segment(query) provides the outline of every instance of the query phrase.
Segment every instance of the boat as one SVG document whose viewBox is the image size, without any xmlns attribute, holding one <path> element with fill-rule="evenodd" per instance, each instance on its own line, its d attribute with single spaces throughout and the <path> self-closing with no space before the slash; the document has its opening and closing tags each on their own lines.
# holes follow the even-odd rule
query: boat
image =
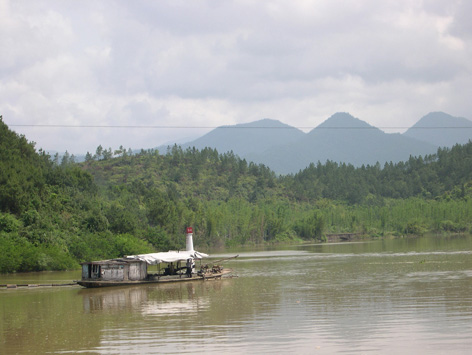
<svg viewBox="0 0 472 355">
<path fill-rule="evenodd" d="M 82 279 L 76 283 L 87 288 L 118 286 L 159 283 L 182 282 L 217 279 L 230 276 L 232 270 L 223 268 L 215 262 L 210 265 L 206 264 L 202 265 L 201 260 L 209 255 L 194 250 L 193 245 L 193 229 L 189 226 L 186 231 L 186 250 L 182 251 L 173 251 L 145 254 L 133 255 L 115 259 L 95 261 L 81 263 L 82 267 Z M 148 273 L 148 265 L 157 265 L 158 269 L 157 273 Z M 200 270 L 195 271 L 195 260 L 200 260 Z M 219 261 L 235 258 L 239 255 L 225 259 Z M 160 267 L 165 264 L 165 269 Z"/>
</svg>

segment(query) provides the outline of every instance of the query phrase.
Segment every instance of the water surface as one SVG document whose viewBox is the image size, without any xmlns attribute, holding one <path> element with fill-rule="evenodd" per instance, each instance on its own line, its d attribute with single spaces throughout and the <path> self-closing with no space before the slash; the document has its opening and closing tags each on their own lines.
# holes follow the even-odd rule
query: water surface
<svg viewBox="0 0 472 355">
<path fill-rule="evenodd" d="M 377 353 L 396 354 L 407 353 L 468 354 L 472 348 L 472 236 L 451 238 L 439 237 L 387 240 L 362 243 L 320 244 L 238 252 L 240 257 L 223 265 L 233 268 L 239 277 L 225 280 L 163 285 L 150 285 L 96 289 L 84 289 L 78 286 L 0 289 L 0 354 L 50 353 L 54 354 L 77 353 L 115 354 L 172 353 L 268 353 L 289 351 L 293 353 Z M 80 271 L 64 273 L 43 273 L 0 276 L 0 283 L 52 283 L 67 282 L 80 277 Z M 214 254 L 217 259 L 234 254 Z"/>
</svg>

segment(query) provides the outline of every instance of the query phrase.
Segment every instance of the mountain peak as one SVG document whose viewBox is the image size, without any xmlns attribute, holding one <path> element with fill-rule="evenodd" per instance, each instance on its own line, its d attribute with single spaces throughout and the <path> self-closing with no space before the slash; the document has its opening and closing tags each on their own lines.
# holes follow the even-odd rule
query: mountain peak
<svg viewBox="0 0 472 355">
<path fill-rule="evenodd" d="M 345 112 L 338 112 L 333 115 L 313 130 L 317 130 L 319 128 L 348 128 L 373 127 L 364 121 L 360 120 L 361 119 L 356 118 L 350 114 Z"/>
<path fill-rule="evenodd" d="M 423 117 L 414 125 L 404 133 L 405 136 L 433 144 L 437 146 L 446 147 L 451 147 L 457 143 L 464 144 L 472 139 L 472 121 L 465 118 L 452 116 L 443 112 L 431 112 Z"/>
<path fill-rule="evenodd" d="M 237 124 L 233 127 L 240 127 L 259 128 L 261 127 L 266 128 L 275 128 L 279 127 L 294 128 L 280 121 L 272 119 L 266 118 L 263 119 L 248 123 Z M 229 127 L 231 126 L 227 126 L 225 127 Z"/>
<path fill-rule="evenodd" d="M 232 151 L 239 156 L 243 157 L 252 152 L 261 152 L 267 149 L 299 140 L 305 134 L 297 128 L 285 124 L 277 120 L 265 118 L 254 122 L 232 125 L 222 126 L 215 129 L 203 136 L 189 143 L 182 145 L 184 148 L 193 146 L 198 149 L 202 149 L 206 147 L 216 148 L 221 153 Z M 286 129 L 270 129 L 272 128 L 288 128 Z"/>
<path fill-rule="evenodd" d="M 421 118 L 416 124 L 412 126 L 412 128 L 417 127 L 462 127 L 466 126 L 467 127 L 472 126 L 472 121 L 465 118 L 459 117 L 455 117 L 443 112 L 431 112 Z"/>
</svg>

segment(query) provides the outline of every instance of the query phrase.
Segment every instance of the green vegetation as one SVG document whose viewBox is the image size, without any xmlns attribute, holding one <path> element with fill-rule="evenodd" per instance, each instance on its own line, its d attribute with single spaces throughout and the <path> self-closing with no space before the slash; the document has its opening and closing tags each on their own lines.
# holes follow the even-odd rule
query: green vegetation
<svg viewBox="0 0 472 355">
<path fill-rule="evenodd" d="M 248 244 L 310 240 L 324 240 L 327 234 L 348 232 L 374 236 L 418 234 L 429 232 L 459 233 L 472 231 L 472 143 L 447 149 L 441 149 L 434 155 L 411 159 L 403 163 L 359 167 L 331 162 L 314 164 L 294 175 L 278 176 L 265 166 L 247 162 L 231 153 L 221 154 L 212 149 L 195 150 L 172 147 L 163 156 L 154 150 L 144 151 L 134 155 L 122 147 L 115 151 L 98 147 L 94 155 L 87 153 L 86 162 L 78 164 L 73 157 L 66 154 L 61 161 L 35 149 L 34 144 L 11 131 L 0 118 L 0 260 L 0 272 L 55 270 L 75 268 L 83 261 L 185 247 L 185 226 L 194 226 L 196 244 L 199 248 Z"/>
</svg>

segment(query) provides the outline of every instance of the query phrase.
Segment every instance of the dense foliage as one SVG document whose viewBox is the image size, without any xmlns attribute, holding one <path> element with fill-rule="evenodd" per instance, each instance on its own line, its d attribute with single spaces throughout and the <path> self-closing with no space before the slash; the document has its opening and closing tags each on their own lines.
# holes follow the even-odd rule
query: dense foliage
<svg viewBox="0 0 472 355">
<path fill-rule="evenodd" d="M 404 163 L 357 167 L 331 162 L 314 164 L 294 175 L 277 176 L 267 167 L 248 162 L 231 153 L 221 154 L 212 149 L 194 150 L 173 146 L 163 155 L 153 149 L 135 154 L 121 147 L 115 151 L 98 147 L 94 155 L 87 153 L 86 162 L 78 164 L 67 153 L 60 162 L 57 156 L 52 159 L 42 151 L 37 152 L 33 143 L 10 131 L 0 118 L 0 272 L 67 269 L 77 267 L 80 261 L 184 247 L 184 231 L 186 226 L 194 226 L 195 244 L 200 248 L 295 240 L 324 240 L 328 234 L 350 232 L 373 236 L 419 234 L 427 232 L 470 232 L 472 228 L 472 143 L 439 150 L 437 154 L 421 158 L 412 158 Z"/>
<path fill-rule="evenodd" d="M 351 204 L 364 203 L 369 196 L 398 199 L 402 198 L 419 197 L 429 199 L 439 197 L 459 187 L 461 196 L 465 196 L 466 185 L 472 181 L 472 143 L 464 145 L 457 145 L 450 149 L 439 149 L 437 154 L 420 157 L 411 157 L 407 162 L 393 163 L 387 163 L 381 168 L 380 164 L 355 168 L 351 165 L 334 163 L 329 161 L 324 164 L 313 164 L 293 177 L 289 177 L 287 186 L 294 197 L 300 200 L 310 200 L 324 198 L 347 201 Z"/>
</svg>

